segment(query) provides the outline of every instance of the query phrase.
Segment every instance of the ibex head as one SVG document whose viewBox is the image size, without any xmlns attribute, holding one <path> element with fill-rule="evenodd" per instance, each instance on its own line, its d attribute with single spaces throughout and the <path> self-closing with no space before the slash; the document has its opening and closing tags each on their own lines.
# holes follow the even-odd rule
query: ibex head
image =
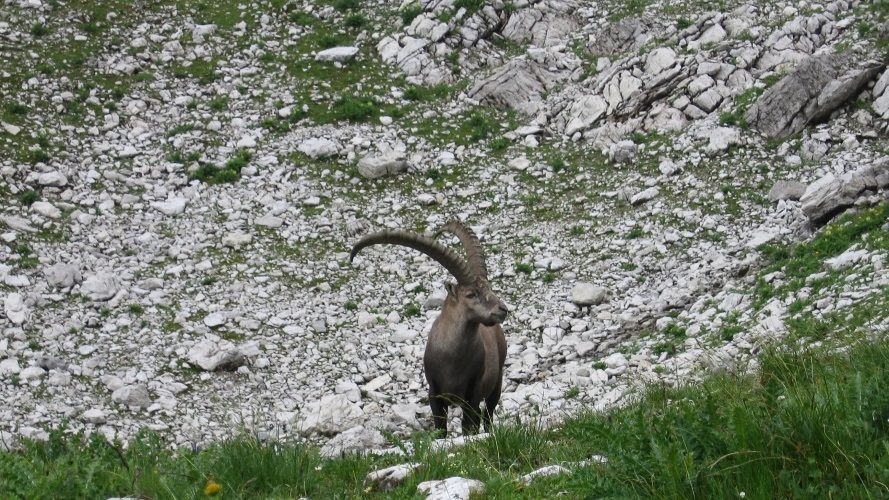
<svg viewBox="0 0 889 500">
<path fill-rule="evenodd" d="M 467 321 L 490 326 L 500 323 L 506 318 L 507 308 L 500 298 L 492 292 L 487 276 L 484 253 L 475 233 L 460 221 L 452 220 L 440 228 L 436 236 L 447 230 L 458 237 L 466 253 L 465 260 L 453 250 L 426 236 L 402 230 L 385 230 L 364 236 L 353 247 L 350 256 L 350 262 L 361 249 L 376 244 L 392 244 L 410 247 L 424 253 L 444 266 L 458 282 L 446 284 L 448 295 L 446 305 L 450 302 L 460 317 Z"/>
</svg>

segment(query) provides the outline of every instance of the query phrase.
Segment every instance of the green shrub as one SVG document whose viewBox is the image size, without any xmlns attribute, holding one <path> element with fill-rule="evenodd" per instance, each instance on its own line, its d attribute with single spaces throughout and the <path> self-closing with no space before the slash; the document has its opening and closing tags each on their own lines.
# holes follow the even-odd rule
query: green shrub
<svg viewBox="0 0 889 500">
<path fill-rule="evenodd" d="M 28 107 L 20 103 L 16 102 L 9 102 L 5 104 L 5 109 L 8 114 L 16 116 L 25 116 L 29 111 Z"/>
<path fill-rule="evenodd" d="M 209 103 L 209 108 L 214 111 L 222 111 L 226 109 L 228 105 L 230 99 L 227 97 L 219 97 L 212 99 Z"/>
<path fill-rule="evenodd" d="M 401 11 L 401 19 L 403 25 L 407 26 L 411 24 L 415 18 L 424 13 L 424 9 L 420 6 L 415 4 L 413 4 Z"/>
<path fill-rule="evenodd" d="M 333 5 L 337 11 L 344 12 L 348 10 L 356 10 L 360 8 L 360 0 L 334 0 Z"/>
<path fill-rule="evenodd" d="M 317 42 L 319 47 L 323 49 L 327 49 L 335 47 L 342 45 L 340 39 L 337 35 L 331 34 L 326 34 L 319 36 Z"/>
<path fill-rule="evenodd" d="M 38 23 L 33 24 L 30 30 L 30 34 L 35 38 L 41 38 L 46 35 L 50 33 L 50 31 L 48 27 L 42 23 L 38 22 Z"/>
<path fill-rule="evenodd" d="M 378 109 L 379 105 L 377 101 L 374 97 L 347 95 L 342 95 L 333 105 L 333 115 L 336 120 L 344 120 L 352 122 L 365 122 L 372 118 L 376 117 L 379 113 Z"/>
<path fill-rule="evenodd" d="M 493 139 L 490 143 L 491 150 L 497 153 L 503 152 L 507 150 L 511 144 L 511 142 L 508 138 L 504 137 L 500 137 Z"/>
<path fill-rule="evenodd" d="M 367 18 L 363 15 L 359 13 L 355 13 L 346 15 L 344 20 L 344 24 L 347 28 L 358 29 L 366 25 L 367 23 Z"/>
<path fill-rule="evenodd" d="M 20 200 L 23 205 L 30 206 L 35 202 L 39 200 L 40 196 L 38 192 L 34 190 L 28 190 L 23 192 L 22 192 L 20 196 Z"/>
<path fill-rule="evenodd" d="M 48 163 L 51 159 L 51 155 L 42 149 L 36 149 L 30 151 L 29 155 L 31 163 Z"/>
<path fill-rule="evenodd" d="M 297 25 L 302 26 L 311 26 L 316 22 L 316 18 L 310 14 L 305 12 L 301 10 L 292 11 L 288 16 L 289 21 Z"/>
</svg>

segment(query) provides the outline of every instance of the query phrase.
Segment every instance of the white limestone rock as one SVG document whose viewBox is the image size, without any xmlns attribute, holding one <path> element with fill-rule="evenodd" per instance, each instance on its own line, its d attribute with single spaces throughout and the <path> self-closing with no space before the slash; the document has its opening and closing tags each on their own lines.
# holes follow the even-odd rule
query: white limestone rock
<svg viewBox="0 0 889 500">
<path fill-rule="evenodd" d="M 116 275 L 108 273 L 100 273 L 88 277 L 81 285 L 80 292 L 91 300 L 96 301 L 107 301 L 113 298 L 117 294 L 120 289 L 120 281 Z"/>
<path fill-rule="evenodd" d="M 186 358 L 189 363 L 206 371 L 235 371 L 246 364 L 247 358 L 242 349 L 237 347 L 230 342 L 222 340 L 215 340 L 208 338 L 200 341 L 188 351 Z"/>
<path fill-rule="evenodd" d="M 364 178 L 371 179 L 377 179 L 389 175 L 393 175 L 407 170 L 408 164 L 403 154 L 395 151 L 388 151 L 386 152 L 377 152 L 371 153 L 363 157 L 358 163 L 358 171 Z"/>
<path fill-rule="evenodd" d="M 44 201 L 36 201 L 30 207 L 32 211 L 42 216 L 52 219 L 59 219 L 62 215 L 62 211 L 57 208 L 56 206 L 51 203 Z"/>
<path fill-rule="evenodd" d="M 101 409 L 97 408 L 93 408 L 83 412 L 80 416 L 81 420 L 87 423 L 94 424 L 103 424 L 107 421 L 107 417 L 105 411 Z"/>
<path fill-rule="evenodd" d="M 370 429 L 363 426 L 356 426 L 337 435 L 321 447 L 320 453 L 322 457 L 329 458 L 340 458 L 344 456 L 353 454 L 360 455 L 383 448 L 388 444 L 388 440 L 376 429 Z"/>
<path fill-rule="evenodd" d="M 21 372 L 21 368 L 19 364 L 17 359 L 13 358 L 7 358 L 0 361 L 0 376 L 5 377 L 9 375 L 16 375 Z"/>
<path fill-rule="evenodd" d="M 4 310 L 8 320 L 15 325 L 22 325 L 27 319 L 28 315 L 28 311 L 21 294 L 17 293 L 10 293 L 4 300 Z"/>
<path fill-rule="evenodd" d="M 188 199 L 179 197 L 169 198 L 167 201 L 150 202 L 150 206 L 155 209 L 166 215 L 171 216 L 179 215 L 185 212 L 185 209 L 189 201 Z"/>
<path fill-rule="evenodd" d="M 471 497 L 485 494 L 486 487 L 484 483 L 478 480 L 459 477 L 452 477 L 444 480 L 438 480 L 426 481 L 419 484 L 417 490 L 418 494 L 425 494 L 427 500 L 470 500 Z"/>
<path fill-rule="evenodd" d="M 315 61 L 330 62 L 344 62 L 352 59 L 357 55 L 359 51 L 358 47 L 350 46 L 344 46 L 340 47 L 335 47 L 319 51 L 315 56 Z"/>
<path fill-rule="evenodd" d="M 337 434 L 355 426 L 362 425 L 366 417 L 365 413 L 359 405 L 350 401 L 346 395 L 337 394 L 324 396 L 321 400 L 306 404 L 299 413 L 294 424 L 294 428 L 304 435 L 308 436 L 313 434 L 330 435 Z"/>
<path fill-rule="evenodd" d="M 151 404 L 147 386 L 140 384 L 134 385 L 126 385 L 116 390 L 112 393 L 112 401 L 122 404 L 129 407 L 137 407 L 144 410 L 148 408 Z"/>
<path fill-rule="evenodd" d="M 590 283 L 582 282 L 575 284 L 571 291 L 571 298 L 572 302 L 579 306 L 590 306 L 600 304 L 606 300 L 607 296 L 607 291 L 605 288 L 594 285 Z"/>
<path fill-rule="evenodd" d="M 314 137 L 303 141 L 298 145 L 297 150 L 313 159 L 316 159 L 335 156 L 339 153 L 340 148 L 339 144 L 327 138 Z"/>
<path fill-rule="evenodd" d="M 420 463 L 407 463 L 393 466 L 369 473 L 364 480 L 363 488 L 376 491 L 387 491 L 397 487 L 401 484 L 415 471 L 424 465 Z"/>
</svg>

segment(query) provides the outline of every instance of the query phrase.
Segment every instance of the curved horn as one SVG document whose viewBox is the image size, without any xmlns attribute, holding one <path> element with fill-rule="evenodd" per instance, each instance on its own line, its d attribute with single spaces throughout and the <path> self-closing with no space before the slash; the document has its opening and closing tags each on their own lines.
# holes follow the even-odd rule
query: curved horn
<svg viewBox="0 0 889 500">
<path fill-rule="evenodd" d="M 473 275 L 464 260 L 455 252 L 432 239 L 422 235 L 402 230 L 384 230 L 362 237 L 353 247 L 350 254 L 350 263 L 360 250 L 368 246 L 379 244 L 394 244 L 413 248 L 427 255 L 439 263 L 448 270 L 461 285 L 467 285 L 473 282 Z"/>
<path fill-rule="evenodd" d="M 487 280 L 487 271 L 484 252 L 477 236 L 472 229 L 458 220 L 451 220 L 442 226 L 436 234 L 446 231 L 453 233 L 460 241 L 466 252 L 466 258 L 469 266 L 469 270 L 474 277 Z"/>
</svg>

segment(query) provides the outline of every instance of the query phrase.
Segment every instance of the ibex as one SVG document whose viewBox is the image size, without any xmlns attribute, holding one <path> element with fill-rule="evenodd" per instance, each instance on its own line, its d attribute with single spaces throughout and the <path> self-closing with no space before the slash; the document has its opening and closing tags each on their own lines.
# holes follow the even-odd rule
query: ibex
<svg viewBox="0 0 889 500">
<path fill-rule="evenodd" d="M 486 430 L 490 430 L 494 412 L 500 399 L 506 350 L 506 341 L 501 325 L 507 315 L 507 308 L 501 299 L 492 292 L 488 279 L 484 253 L 475 232 L 459 221 L 453 220 L 443 225 L 436 236 L 447 230 L 458 237 L 466 253 L 465 260 L 453 250 L 426 236 L 402 230 L 385 230 L 364 236 L 352 248 L 350 262 L 363 247 L 379 244 L 392 244 L 410 247 L 424 253 L 445 267 L 458 282 L 446 284 L 447 296 L 441 310 L 430 331 L 424 357 L 425 376 L 429 385 L 429 400 L 435 427 L 443 438 L 447 436 L 447 414 L 450 405 L 462 407 L 462 426 L 464 434 L 477 432 L 482 419 Z M 482 399 L 486 402 L 483 415 L 480 406 Z"/>
</svg>

